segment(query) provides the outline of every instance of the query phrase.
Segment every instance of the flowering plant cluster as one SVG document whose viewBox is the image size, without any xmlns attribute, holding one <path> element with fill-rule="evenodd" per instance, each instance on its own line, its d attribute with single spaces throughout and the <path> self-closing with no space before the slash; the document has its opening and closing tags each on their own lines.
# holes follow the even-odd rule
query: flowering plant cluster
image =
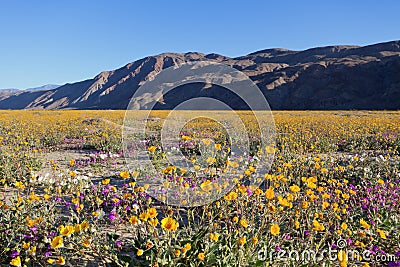
<svg viewBox="0 0 400 267">
<path fill-rule="evenodd" d="M 121 137 L 117 127 L 104 124 L 102 120 L 88 120 L 87 116 L 103 118 L 117 123 L 121 122 L 123 113 L 99 111 L 16 112 L 4 111 L 0 119 L 1 150 L 0 191 L 0 264 L 7 266 L 88 265 L 103 266 L 265 266 L 350 266 L 355 263 L 364 266 L 400 266 L 400 261 L 383 262 L 369 262 L 362 259 L 351 259 L 339 252 L 338 262 L 293 260 L 284 262 L 259 259 L 260 250 L 276 251 L 309 250 L 319 252 L 327 246 L 340 247 L 337 240 L 346 240 L 347 249 L 369 250 L 374 255 L 400 255 L 400 238 L 398 231 L 400 224 L 400 114 L 375 113 L 359 117 L 330 113 L 277 112 L 275 116 L 278 135 L 276 145 L 262 148 L 265 154 L 275 153 L 275 159 L 270 172 L 264 175 L 260 186 L 247 185 L 236 179 L 232 190 L 219 199 L 203 206 L 191 207 L 170 206 L 150 196 L 148 192 L 149 184 L 138 183 L 138 177 L 144 173 L 126 169 L 116 140 Z M 212 141 L 199 144 L 194 141 L 193 132 L 183 132 L 179 148 L 191 158 L 211 145 L 217 153 L 213 159 L 206 158 L 209 169 L 207 174 L 218 168 L 233 167 L 225 158 L 229 147 L 228 139 L 222 137 L 212 138 L 212 126 L 207 133 Z M 215 188 L 213 179 L 200 180 L 190 179 L 187 172 L 175 166 L 162 166 L 162 174 L 165 179 L 173 178 L 183 188 L 193 187 L 200 192 Z M 164 159 L 163 151 L 154 140 L 147 138 L 149 154 L 156 163 Z M 247 154 L 244 176 L 254 173 L 253 156 Z M 94 172 L 92 163 L 82 163 L 83 158 L 95 159 L 100 167 Z M 79 146 L 62 146 L 65 138 L 79 141 Z M 72 150 L 85 156 L 70 157 Z M 199 122 L 198 129 L 208 129 Z"/>
</svg>

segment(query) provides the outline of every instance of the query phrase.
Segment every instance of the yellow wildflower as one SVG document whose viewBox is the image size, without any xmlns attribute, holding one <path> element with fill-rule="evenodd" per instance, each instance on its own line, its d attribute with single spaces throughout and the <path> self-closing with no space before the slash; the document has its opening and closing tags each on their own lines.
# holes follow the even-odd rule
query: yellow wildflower
<svg viewBox="0 0 400 267">
<path fill-rule="evenodd" d="M 201 252 L 201 253 L 198 254 L 198 259 L 201 259 L 199 260 L 204 261 L 205 257 L 205 254 Z"/>
<path fill-rule="evenodd" d="M 366 229 L 369 229 L 370 227 L 370 226 L 366 221 L 361 218 L 360 220 L 360 224 Z"/>
<path fill-rule="evenodd" d="M 278 224 L 274 224 L 270 227 L 270 231 L 272 235 L 277 236 L 280 232 L 280 228 Z"/>
<path fill-rule="evenodd" d="M 63 246 L 63 237 L 61 236 L 58 236 L 54 237 L 51 243 L 51 247 L 54 249 L 55 249 L 59 248 Z"/>
<path fill-rule="evenodd" d="M 162 219 L 161 223 L 161 227 L 165 230 L 170 231 L 176 231 L 179 226 L 179 223 L 174 219 L 170 217 L 165 217 L 167 218 Z"/>
<path fill-rule="evenodd" d="M 249 222 L 245 219 L 241 219 L 240 222 L 241 225 L 246 228 L 249 226 L 248 223 Z"/>
<path fill-rule="evenodd" d="M 270 186 L 269 189 L 267 189 L 265 193 L 266 197 L 266 198 L 270 200 L 274 198 L 275 195 L 274 192 L 273 188 Z"/>
<path fill-rule="evenodd" d="M 216 233 L 211 233 L 209 237 L 210 239 L 214 241 L 218 241 L 220 234 Z"/>
<path fill-rule="evenodd" d="M 130 173 L 126 171 L 122 171 L 124 172 L 120 172 L 120 177 L 124 179 L 126 179 L 130 177 Z"/>
<path fill-rule="evenodd" d="M 10 265 L 20 267 L 21 265 L 21 260 L 20 256 L 17 257 L 11 260 Z"/>
<path fill-rule="evenodd" d="M 239 244 L 242 245 L 246 244 L 247 240 L 246 242 L 246 237 L 243 237 L 239 239 Z"/>
</svg>

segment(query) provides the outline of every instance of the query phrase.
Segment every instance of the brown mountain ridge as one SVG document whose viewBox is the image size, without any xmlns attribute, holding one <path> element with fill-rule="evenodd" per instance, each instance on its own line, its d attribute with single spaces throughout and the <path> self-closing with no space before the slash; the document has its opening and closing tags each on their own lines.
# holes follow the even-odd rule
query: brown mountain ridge
<svg viewBox="0 0 400 267">
<path fill-rule="evenodd" d="M 166 53 L 155 56 L 151 56 L 135 61 L 115 70 L 102 72 L 92 79 L 70 84 L 66 84 L 55 89 L 43 91 L 0 92 L 0 109 L 125 109 L 134 93 L 143 83 L 152 78 L 165 68 L 185 62 L 209 60 L 229 65 L 249 76 L 259 87 L 267 99 L 272 109 L 298 110 L 307 109 L 382 109 L 395 110 L 400 109 L 400 40 L 360 47 L 356 46 L 332 46 L 312 48 L 302 51 L 294 51 L 283 49 L 268 49 L 255 52 L 242 57 L 232 58 L 216 54 L 205 54 L 193 52 L 183 54 L 173 53 Z M 172 97 L 165 96 L 162 104 L 156 106 L 160 109 L 170 109 L 182 100 L 180 90 L 189 91 L 191 96 L 201 96 L 207 91 L 207 95 L 221 99 L 235 109 L 247 109 L 241 103 L 223 94 L 216 87 L 211 90 L 201 90 L 205 85 L 194 84 L 181 88 L 177 88 Z"/>
</svg>

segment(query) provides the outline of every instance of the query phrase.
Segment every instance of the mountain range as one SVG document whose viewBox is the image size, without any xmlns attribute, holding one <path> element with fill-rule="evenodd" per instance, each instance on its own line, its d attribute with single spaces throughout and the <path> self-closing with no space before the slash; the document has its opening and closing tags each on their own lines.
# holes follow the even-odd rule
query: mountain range
<svg viewBox="0 0 400 267">
<path fill-rule="evenodd" d="M 32 90 L 0 92 L 0 109 L 125 109 L 136 90 L 149 79 L 153 79 L 160 71 L 171 66 L 192 61 L 211 61 L 226 64 L 244 73 L 257 84 L 267 99 L 272 109 L 278 110 L 315 110 L 354 109 L 395 110 L 400 109 L 400 40 L 364 46 L 334 46 L 318 47 L 300 51 L 295 51 L 279 48 L 268 49 L 233 58 L 222 55 L 191 52 L 183 54 L 177 53 L 165 53 L 140 59 L 115 70 L 101 72 L 93 78 L 75 83 L 68 83 L 54 89 L 44 90 Z M 235 109 L 246 109 L 246 107 L 225 94 L 217 87 L 204 84 L 191 84 L 176 89 L 172 95 L 163 97 L 163 101 L 157 104 L 157 109 L 170 109 L 187 97 L 187 91 L 192 96 L 209 96 L 221 99 Z"/>
</svg>

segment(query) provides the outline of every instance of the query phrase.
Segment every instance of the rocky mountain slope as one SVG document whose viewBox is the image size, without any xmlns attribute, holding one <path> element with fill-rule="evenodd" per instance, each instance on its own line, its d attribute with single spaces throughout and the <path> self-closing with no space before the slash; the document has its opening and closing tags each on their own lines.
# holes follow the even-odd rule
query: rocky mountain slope
<svg viewBox="0 0 400 267">
<path fill-rule="evenodd" d="M 267 49 L 236 58 L 231 58 L 216 54 L 205 54 L 193 52 L 184 54 L 168 53 L 143 58 L 116 70 L 102 72 L 92 79 L 70 84 L 66 84 L 53 90 L 39 91 L 9 92 L 5 94 L 0 94 L 0 109 L 125 109 L 131 97 L 138 87 L 164 69 L 183 62 L 209 60 L 229 65 L 245 73 L 257 84 L 266 97 L 272 109 L 400 109 L 400 40 L 360 47 L 356 46 L 333 46 L 313 48 L 302 51 L 294 51 L 283 49 Z M 236 101 L 232 101 L 230 97 L 225 97 L 216 86 L 208 90 L 203 90 L 206 86 L 199 83 L 176 89 L 172 97 L 165 96 L 162 104 L 156 106 L 161 109 L 168 109 L 180 102 L 180 96 L 187 92 L 194 96 L 200 96 L 204 95 L 222 98 L 235 109 L 241 109 L 246 108 Z"/>
</svg>

